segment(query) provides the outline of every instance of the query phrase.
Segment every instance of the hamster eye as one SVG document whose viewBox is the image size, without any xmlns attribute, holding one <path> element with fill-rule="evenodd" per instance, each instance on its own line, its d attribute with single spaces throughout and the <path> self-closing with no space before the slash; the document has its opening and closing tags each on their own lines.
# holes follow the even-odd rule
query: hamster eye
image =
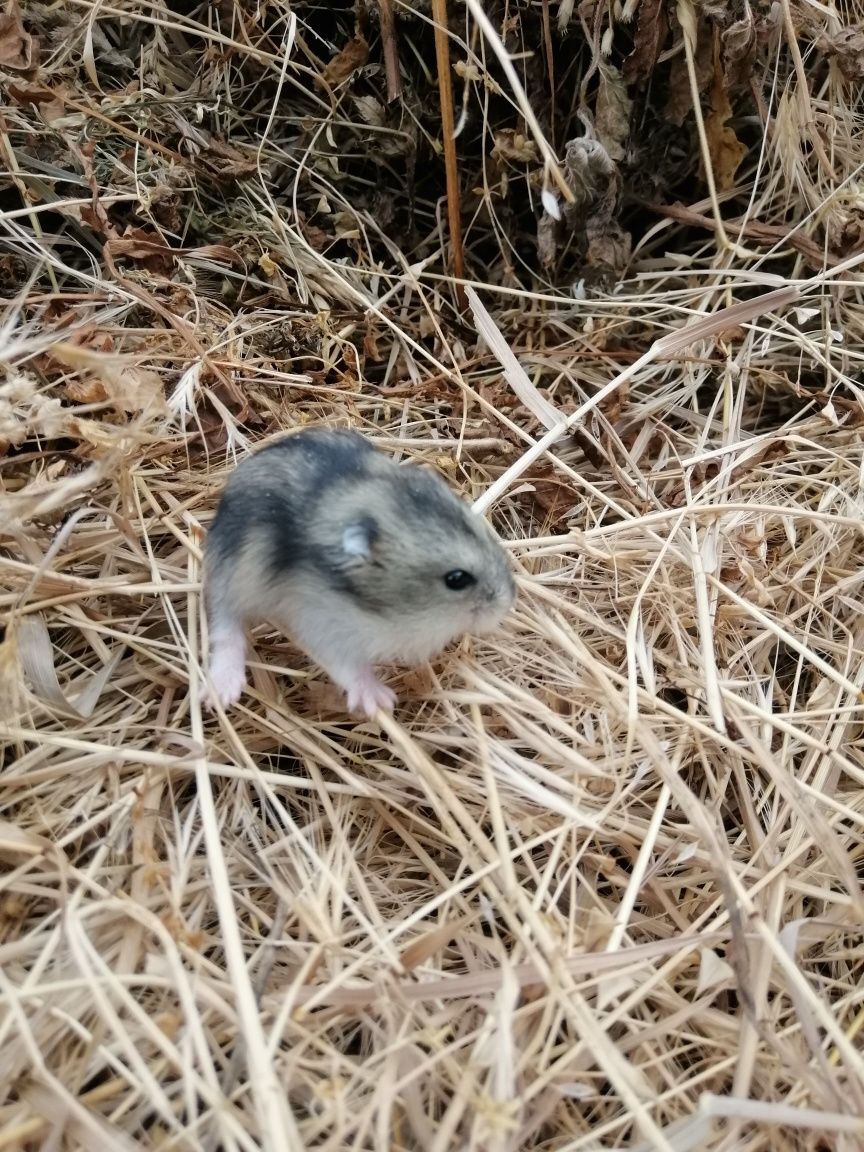
<svg viewBox="0 0 864 1152">
<path fill-rule="evenodd" d="M 444 581 L 447 588 L 455 591 L 462 590 L 476 583 L 475 577 L 469 572 L 459 569 L 455 569 L 444 575 Z"/>
</svg>

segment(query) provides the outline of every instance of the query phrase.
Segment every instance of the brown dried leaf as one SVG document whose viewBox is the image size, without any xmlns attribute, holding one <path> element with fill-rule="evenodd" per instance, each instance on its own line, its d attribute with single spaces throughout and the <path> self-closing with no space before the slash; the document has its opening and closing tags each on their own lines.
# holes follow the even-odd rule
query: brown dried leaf
<svg viewBox="0 0 864 1152">
<path fill-rule="evenodd" d="M 316 81 L 320 86 L 330 88 L 337 86 L 346 80 L 357 70 L 366 64 L 369 54 L 369 45 L 362 36 L 356 36 L 344 46 L 342 50 L 329 61 Z"/>
<path fill-rule="evenodd" d="M 167 273 L 171 271 L 177 258 L 185 257 L 237 265 L 243 265 L 242 257 L 233 249 L 226 245 L 213 244 L 192 248 L 171 248 L 157 231 L 151 229 L 127 227 L 122 237 L 113 236 L 106 244 L 107 251 L 112 256 L 140 261 L 150 271 Z"/>
<path fill-rule="evenodd" d="M 403 968 L 407 971 L 411 971 L 419 965 L 425 963 L 454 939 L 459 936 L 466 924 L 470 922 L 470 916 L 465 916 L 453 923 L 444 923 L 426 932 L 416 939 L 404 949 L 400 957 Z"/>
<path fill-rule="evenodd" d="M 146 412 L 152 413 L 165 408 L 164 393 L 162 379 L 155 371 L 124 363 L 115 373 L 112 366 L 102 375 L 111 400 L 118 408 L 127 413 Z"/>
<path fill-rule="evenodd" d="M 621 160 L 625 154 L 625 143 L 629 134 L 632 102 L 628 94 L 620 70 L 610 65 L 602 64 L 600 68 L 600 80 L 596 105 L 596 127 L 597 137 L 612 160 Z"/>
<path fill-rule="evenodd" d="M 613 275 L 613 281 L 625 268 L 629 262 L 632 249 L 632 238 L 615 220 L 604 225 L 602 230 L 589 228 L 587 232 L 588 242 L 585 259 L 585 266 L 596 269 L 608 269 Z"/>
<path fill-rule="evenodd" d="M 511 160 L 516 162 L 535 164 L 539 159 L 536 144 L 533 140 L 521 133 L 510 129 L 503 129 L 495 134 L 492 155 L 497 159 Z"/>
<path fill-rule="evenodd" d="M 537 225 L 537 247 L 538 257 L 543 268 L 548 269 L 554 264 L 558 251 L 557 237 L 558 227 L 554 218 L 545 213 L 540 218 Z"/>
<path fill-rule="evenodd" d="M 359 379 L 359 365 L 357 351 L 355 347 L 347 341 L 342 348 L 342 357 L 345 368 L 345 376 L 349 381 L 353 382 Z"/>
<path fill-rule="evenodd" d="M 573 489 L 550 470 L 544 475 L 537 475 L 530 478 L 531 495 L 536 507 L 542 511 L 544 524 L 548 527 L 564 527 L 574 508 Z"/>
<path fill-rule="evenodd" d="M 7 0 L 5 10 L 0 16 L 0 67 L 14 71 L 26 72 L 34 66 L 38 48 L 38 42 L 26 32 L 23 25 L 20 8 L 17 0 Z"/>
<path fill-rule="evenodd" d="M 49 125 L 65 113 L 65 102 L 61 91 L 56 91 L 42 83 L 32 83 L 23 80 L 7 82 L 6 91 L 10 98 L 20 105 L 24 106 L 31 105 L 38 108 L 45 122 Z"/>
<path fill-rule="evenodd" d="M 127 227 L 122 237 L 111 237 L 107 243 L 113 257 L 123 257 L 141 262 L 149 271 L 169 273 L 174 265 L 174 254 L 159 234 L 151 229 Z"/>
<path fill-rule="evenodd" d="M 66 367 L 93 376 L 103 386 L 107 399 L 119 410 L 125 413 L 146 412 L 152 414 L 165 408 L 165 402 L 161 377 L 154 371 L 140 367 L 128 358 L 104 353 L 68 342 L 59 342 L 51 346 L 49 353 L 51 358 Z"/>
<path fill-rule="evenodd" d="M 617 166 L 600 140 L 585 136 L 575 138 L 567 143 L 565 149 L 565 171 L 567 181 L 574 195 L 574 204 L 564 206 L 564 217 L 572 227 L 577 227 L 586 213 L 586 207 L 606 197 L 612 184 L 621 183 Z"/>
<path fill-rule="evenodd" d="M 383 127 L 386 123 L 386 111 L 383 105 L 374 97 L 366 95 L 355 98 L 354 103 L 358 113 L 363 121 L 367 124 L 378 127 Z"/>
<path fill-rule="evenodd" d="M 102 382 L 94 377 L 83 377 L 65 382 L 64 392 L 67 399 L 75 403 L 85 404 L 104 403 L 108 398 L 108 394 Z"/>
<path fill-rule="evenodd" d="M 321 252 L 331 244 L 333 240 L 332 235 L 328 232 L 314 224 L 307 222 L 303 222 L 302 227 L 304 237 L 310 245 L 316 251 Z"/>
<path fill-rule="evenodd" d="M 710 157 L 717 186 L 721 190 L 728 190 L 734 186 L 738 169 L 746 153 L 746 148 L 738 139 L 734 131 L 727 123 L 733 114 L 726 88 L 725 79 L 721 64 L 719 39 L 715 38 L 714 59 L 714 76 L 711 95 L 711 108 L 705 119 L 705 127 Z"/>
<path fill-rule="evenodd" d="M 258 165 L 254 157 L 247 156 L 213 137 L 209 139 L 207 147 L 196 156 L 196 161 L 202 165 L 220 182 L 232 184 L 256 173 Z"/>
<path fill-rule="evenodd" d="M 109 220 L 107 213 L 98 198 L 94 197 L 92 204 L 82 205 L 79 210 L 80 219 L 92 229 L 95 235 L 108 239 L 116 238 L 116 230 Z"/>
<path fill-rule="evenodd" d="M 723 67 L 726 75 L 727 90 L 735 91 L 747 85 L 751 74 L 757 43 L 757 35 L 755 22 L 752 11 L 747 7 L 744 17 L 733 23 L 721 33 Z"/>
<path fill-rule="evenodd" d="M 378 363 L 383 359 L 378 344 L 378 332 L 374 326 L 369 325 L 364 336 L 363 345 L 364 356 L 368 360 L 374 363 Z"/>
<path fill-rule="evenodd" d="M 633 50 L 625 60 L 623 70 L 624 79 L 629 83 L 649 77 L 653 71 L 662 46 L 666 39 L 669 29 L 663 0 L 641 0 L 638 11 L 637 26 Z"/>
<path fill-rule="evenodd" d="M 664 112 L 665 118 L 675 126 L 681 126 L 692 113 L 693 99 L 687 67 L 685 54 L 681 51 L 673 59 L 670 71 L 668 92 Z M 700 94 L 705 91 L 713 77 L 711 40 L 704 20 L 699 20 L 697 27 L 697 35 L 694 60 L 697 90 Z"/>
<path fill-rule="evenodd" d="M 824 34 L 818 39 L 818 46 L 826 55 L 834 61 L 845 79 L 850 82 L 860 82 L 864 77 L 864 31 L 859 27 L 846 27 L 834 35 Z"/>
</svg>

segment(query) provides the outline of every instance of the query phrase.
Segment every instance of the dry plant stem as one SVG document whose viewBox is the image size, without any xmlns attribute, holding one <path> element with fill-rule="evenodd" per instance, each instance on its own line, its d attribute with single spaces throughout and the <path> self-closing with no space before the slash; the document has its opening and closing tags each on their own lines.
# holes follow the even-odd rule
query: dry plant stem
<svg viewBox="0 0 864 1152">
<path fill-rule="evenodd" d="M 839 258 L 825 251 L 824 247 L 809 237 L 780 225 L 774 225 L 744 221 L 726 221 L 727 226 L 739 229 L 738 235 L 759 244 L 794 248 L 804 257 L 808 265 L 815 270 L 834 267 L 839 263 Z M 645 201 L 645 207 L 669 219 L 711 230 L 715 230 L 715 221 L 689 207 Z"/>
<path fill-rule="evenodd" d="M 256 1001 L 256 995 L 247 966 L 225 857 L 207 762 L 200 756 L 195 758 L 195 777 L 203 831 L 215 902 L 222 930 L 228 972 L 232 980 L 250 1090 L 255 1102 L 262 1148 L 267 1152 L 301 1152 L 303 1144 L 283 1086 L 279 1081 L 267 1043 Z M 204 742 L 202 715 L 198 680 L 194 678 L 190 685 L 190 710 L 193 738 L 201 748 Z M 189 595 L 189 644 L 192 652 L 197 652 L 198 596 Z M 190 579 L 199 574 L 190 569 Z"/>
<path fill-rule="evenodd" d="M 655 959 L 672 954 L 670 966 L 681 965 L 701 947 L 709 945 L 723 947 L 728 943 L 730 936 L 728 929 L 724 931 L 694 933 L 692 937 L 656 942 L 650 946 L 630 945 L 624 953 L 619 948 L 568 957 L 565 965 L 574 978 L 584 979 L 593 973 L 637 978 Z M 500 988 L 504 976 L 498 967 L 481 973 L 457 976 L 443 980 L 425 980 L 419 983 L 414 978 L 396 981 L 396 994 L 408 1002 L 462 1000 L 495 994 Z M 334 988 L 323 991 L 315 985 L 301 986 L 294 992 L 294 1004 L 302 1008 L 313 1001 L 316 1008 L 329 1007 L 344 1011 L 362 1011 L 375 1005 L 387 991 L 374 984 L 344 988 Z M 548 982 L 548 972 L 543 964 L 528 963 L 509 968 L 509 973 L 523 989 Z M 487 865 L 487 873 L 495 870 L 500 866 L 496 863 Z M 267 1007 L 276 1007 L 268 1002 Z"/>
<path fill-rule="evenodd" d="M 29 203 L 30 199 L 25 182 L 18 166 L 14 151 L 9 140 L 5 121 L 0 114 L 0 144 L 2 144 L 2 155 L 5 159 L 12 179 L 18 189 L 22 202 L 28 204 L 28 208 L 20 209 L 18 214 L 30 218 L 35 236 L 42 238 L 43 234 L 38 216 L 38 209 Z M 48 266 L 48 272 L 54 292 L 59 291 L 53 267 Z M 5 219 L 13 218 L 16 213 L 3 213 Z"/>
<path fill-rule="evenodd" d="M 697 38 L 697 24 L 694 6 L 691 0 L 677 0 L 677 15 L 682 31 L 692 104 L 699 138 L 704 170 L 713 212 L 717 237 L 721 248 L 733 252 L 743 260 L 748 260 L 751 255 L 730 240 L 726 233 L 718 200 L 711 156 L 702 113 L 695 63 L 695 54 Z"/>
<path fill-rule="evenodd" d="M 554 406 L 541 395 L 522 367 L 497 326 L 492 319 L 473 287 L 465 284 L 465 294 L 472 311 L 476 330 L 500 362 L 505 378 L 522 403 L 548 428 L 555 428 L 560 422 L 558 413 Z"/>
<path fill-rule="evenodd" d="M 378 0 L 379 12 L 387 89 L 387 102 L 391 103 L 401 97 L 402 89 L 398 44 L 396 37 L 392 0 Z"/>
<path fill-rule="evenodd" d="M 797 81 L 796 96 L 800 111 L 801 128 L 807 131 L 807 135 L 826 180 L 836 182 L 837 178 L 825 149 L 821 136 L 818 130 L 810 98 L 808 80 L 798 42 L 798 37 L 792 14 L 789 0 L 782 0 L 782 8 L 787 47 L 793 60 Z"/>
<path fill-rule="evenodd" d="M 0 84 L 15 203 L 5 217 L 0 277 L 14 303 L 0 307 L 0 611 L 10 617 L 0 659 L 0 1147 L 262 1151 L 293 1143 L 312 1150 L 414 1148 L 428 1152 L 657 1151 L 656 1131 L 675 1152 L 859 1151 L 862 1145 L 861 868 L 864 837 L 862 478 L 864 471 L 864 286 L 861 256 L 841 259 L 860 170 L 861 90 L 838 67 L 809 68 L 846 22 L 857 29 L 864 1 L 797 20 L 798 57 L 766 6 L 751 6 L 755 65 L 732 95 L 749 122 L 747 179 L 638 233 L 625 279 L 579 299 L 544 282 L 523 239 L 532 214 L 522 174 L 495 188 L 471 223 L 474 330 L 447 331 L 445 169 L 385 189 L 393 226 L 370 207 L 370 171 L 399 172 L 416 138 L 439 139 L 437 72 L 415 49 L 428 38 L 429 8 L 395 1 L 402 80 L 421 98 L 384 117 L 385 70 L 347 78 L 331 108 L 314 81 L 355 32 L 353 8 L 283 0 L 256 9 L 228 0 L 198 23 L 154 1 L 50 4 L 38 70 Z M 401 701 L 392 718 L 358 723 L 278 628 L 254 631 L 250 690 L 230 714 L 200 716 L 200 546 L 228 471 L 246 448 L 320 421 L 362 429 L 389 451 L 441 469 L 468 498 L 484 502 L 518 569 L 519 601 L 497 633 L 455 646 L 426 668 L 386 670 Z M 548 44 L 565 58 L 570 0 L 494 7 L 478 0 L 507 44 L 535 52 L 530 68 L 512 58 L 530 108 L 549 107 Z M 460 170 L 483 172 L 491 139 L 525 127 L 507 76 L 499 99 L 473 48 L 489 34 L 469 15 Z M 594 109 L 607 5 L 582 6 L 585 95 L 544 127 L 550 145 Z M 160 376 L 168 410 L 134 409 L 142 368 Z M 654 91 L 668 57 L 642 88 L 649 110 L 664 115 Z M 759 253 L 718 247 L 717 204 L 730 239 Z M 51 104 L 5 99 L 9 83 Z M 565 431 L 581 419 L 593 453 Z M 140 42 L 141 63 L 110 49 Z M 103 263 L 101 228 L 118 232 Z"/>
<path fill-rule="evenodd" d="M 549 7 L 549 0 L 542 0 L 542 13 L 544 48 L 549 85 L 549 93 L 552 104 L 551 124 L 550 131 L 551 147 L 554 153 L 556 146 L 554 127 L 556 119 L 556 109 L 557 95 L 555 79 L 554 58 Z"/>
<path fill-rule="evenodd" d="M 190 162 L 177 152 L 144 135 L 127 128 L 92 108 L 75 101 L 72 97 L 64 93 L 62 98 L 64 104 L 85 116 L 109 128 L 113 132 L 124 138 L 136 143 L 147 149 L 163 156 L 178 164 L 187 164 Z"/>
<path fill-rule="evenodd" d="M 133 297 L 165 319 L 191 346 L 196 353 L 202 365 L 206 364 L 224 385 L 235 400 L 242 403 L 242 399 L 231 377 L 219 367 L 208 354 L 201 343 L 197 339 L 191 326 L 188 321 L 160 303 L 152 294 L 148 293 L 131 280 L 125 277 L 116 269 L 108 244 L 103 247 L 103 256 L 106 266 L 111 273 L 114 281 L 119 284 Z"/>
<path fill-rule="evenodd" d="M 710 317 L 699 319 L 655 342 L 648 351 L 590 398 L 564 420 L 550 430 L 538 441 L 474 503 L 474 510 L 482 513 L 494 503 L 520 475 L 570 429 L 583 420 L 585 415 L 632 378 L 646 365 L 725 328 L 744 323 L 772 309 L 783 306 L 799 298 L 801 289 L 791 286 L 764 294 L 755 300 L 729 306 Z M 864 262 L 863 254 L 855 259 L 855 263 Z"/>
<path fill-rule="evenodd" d="M 136 21 L 169 32 L 173 30 L 200 38 L 204 41 L 231 51 L 241 52 L 246 56 L 272 68 L 277 73 L 281 70 L 284 56 L 265 52 L 251 43 L 246 36 L 239 40 L 223 34 L 216 30 L 175 11 L 171 13 L 171 19 L 166 18 L 157 4 L 140 3 L 134 17 Z M 100 16 L 128 19 L 129 13 L 120 8 L 114 8 L 110 3 L 98 6 Z M 302 87 L 304 96 L 316 104 L 319 111 L 326 113 L 330 107 L 307 88 Z M 69 4 L 89 11 L 93 10 L 92 0 L 68 0 Z M 302 75 L 313 76 L 312 70 L 294 64 L 295 69 Z M 87 115 L 95 115 L 87 106 L 81 106 L 77 109 Z M 158 15 L 153 15 L 141 10 L 148 7 Z M 150 140 L 142 138 L 141 142 L 150 145 Z M 302 88 L 295 80 L 295 87 Z M 122 135 L 123 128 L 116 128 Z"/>
<path fill-rule="evenodd" d="M 700 1102 L 700 1111 L 709 1116 L 727 1117 L 739 1120 L 779 1126 L 786 1125 L 796 1128 L 824 1133 L 850 1133 L 864 1139 L 864 1121 L 858 1117 L 836 1113 L 827 1113 L 816 1109 L 800 1108 L 732 1096 L 720 1097 L 707 1092 Z"/>
<path fill-rule="evenodd" d="M 504 916 L 516 918 L 513 925 L 520 939 L 535 942 L 536 961 L 547 982 L 557 989 L 582 1045 L 591 1045 L 604 1071 L 626 1101 L 634 1121 L 660 1152 L 674 1152 L 672 1146 L 649 1114 L 645 1104 L 645 1086 L 637 1072 L 626 1060 L 603 1031 L 598 1031 L 592 1012 L 563 962 L 560 947 L 518 887 L 507 886 L 505 869 L 505 889 L 508 901 L 501 902 L 500 884 L 489 879 L 484 885 Z M 418 772 L 423 782 L 429 802 L 434 805 L 454 844 L 464 842 L 466 836 L 479 849 L 487 863 L 504 867 L 504 861 L 485 837 L 462 804 L 407 733 L 388 716 L 379 713 L 380 722 L 411 768 Z M 500 820 L 496 822 L 500 835 L 506 835 Z"/>
<path fill-rule="evenodd" d="M 502 42 L 478 0 L 466 0 L 467 7 L 498 59 L 512 88 L 514 96 L 543 158 L 546 173 L 554 182 L 563 198 L 569 203 L 574 202 L 574 196 L 561 171 L 554 153 L 548 142 L 532 109 L 518 75 Z"/>
<path fill-rule="evenodd" d="M 433 0 L 432 9 L 434 24 L 438 82 L 442 122 L 442 145 L 444 153 L 447 193 L 447 207 L 450 248 L 457 300 L 460 311 L 465 309 L 464 280 L 464 260 L 461 225 L 461 201 L 458 165 L 454 132 L 455 125 L 453 111 L 452 87 L 450 67 L 448 21 L 446 0 Z"/>
</svg>

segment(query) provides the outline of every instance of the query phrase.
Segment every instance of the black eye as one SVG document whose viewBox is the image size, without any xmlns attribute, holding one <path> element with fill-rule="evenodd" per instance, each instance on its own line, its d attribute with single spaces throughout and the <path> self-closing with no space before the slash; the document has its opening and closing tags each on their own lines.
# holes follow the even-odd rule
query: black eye
<svg viewBox="0 0 864 1152">
<path fill-rule="evenodd" d="M 475 578 L 470 572 L 459 569 L 455 569 L 444 575 L 444 582 L 448 589 L 456 591 L 464 589 L 477 582 Z"/>
</svg>

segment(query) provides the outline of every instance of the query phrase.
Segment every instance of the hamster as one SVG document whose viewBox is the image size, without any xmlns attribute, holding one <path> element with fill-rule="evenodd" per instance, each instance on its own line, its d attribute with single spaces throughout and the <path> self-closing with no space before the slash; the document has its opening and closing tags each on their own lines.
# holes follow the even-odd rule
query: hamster
<svg viewBox="0 0 864 1152">
<path fill-rule="evenodd" d="M 355 431 L 307 429 L 255 453 L 240 464 L 228 480 L 205 544 L 204 591 L 209 630 L 209 688 L 205 702 L 230 706 L 239 700 L 245 684 L 245 626 L 266 619 L 279 627 L 346 692 L 348 710 L 374 716 L 378 708 L 393 710 L 396 695 L 376 677 L 373 667 L 378 662 L 423 663 L 463 633 L 485 634 L 493 630 L 515 602 L 515 585 L 508 558 L 492 529 L 433 472 L 412 464 L 399 465 Z"/>
</svg>

